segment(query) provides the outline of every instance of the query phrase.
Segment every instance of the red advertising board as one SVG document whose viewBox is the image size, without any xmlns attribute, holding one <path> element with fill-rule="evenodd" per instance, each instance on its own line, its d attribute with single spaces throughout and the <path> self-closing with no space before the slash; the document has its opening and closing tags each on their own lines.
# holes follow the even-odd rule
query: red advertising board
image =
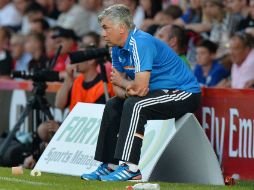
<svg viewBox="0 0 254 190">
<path fill-rule="evenodd" d="M 239 175 L 240 179 L 254 179 L 254 90 L 217 89 L 209 88 L 211 89 L 204 88 L 202 92 L 203 93 L 202 106 L 200 110 L 197 114 L 197 116 L 211 143 L 216 153 L 221 164 L 224 176 Z"/>
</svg>

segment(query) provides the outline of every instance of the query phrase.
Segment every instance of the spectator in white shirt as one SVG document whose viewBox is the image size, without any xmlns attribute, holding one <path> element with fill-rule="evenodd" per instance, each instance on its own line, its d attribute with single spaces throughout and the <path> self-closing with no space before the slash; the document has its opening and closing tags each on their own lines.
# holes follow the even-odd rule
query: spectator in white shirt
<svg viewBox="0 0 254 190">
<path fill-rule="evenodd" d="M 78 36 L 82 36 L 84 34 L 89 31 L 90 15 L 90 13 L 89 12 L 84 10 L 79 4 L 77 4 L 75 0 L 56 0 L 57 6 L 57 8 L 61 13 L 57 20 L 57 25 L 63 28 L 70 29 L 74 30 L 75 32 Z"/>
<path fill-rule="evenodd" d="M 10 0 L 0 0 L 0 26 L 6 26 L 17 27 L 21 25 L 21 19 L 22 19 L 21 15 Z"/>
</svg>

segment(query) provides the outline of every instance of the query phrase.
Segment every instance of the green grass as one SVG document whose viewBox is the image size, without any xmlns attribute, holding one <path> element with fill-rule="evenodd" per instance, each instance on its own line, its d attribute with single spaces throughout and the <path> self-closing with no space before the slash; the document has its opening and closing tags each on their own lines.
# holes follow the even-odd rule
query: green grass
<svg viewBox="0 0 254 190">
<path fill-rule="evenodd" d="M 125 190 L 127 185 L 134 185 L 134 183 L 128 182 L 111 182 L 89 181 L 84 181 L 77 177 L 61 175 L 50 174 L 46 173 L 42 173 L 42 176 L 38 177 L 34 177 L 30 176 L 30 170 L 25 170 L 23 175 L 15 175 L 17 176 L 11 174 L 11 168 L 0 168 L 0 190 Z M 169 183 L 157 182 L 150 182 L 153 183 L 159 183 L 161 190 L 206 190 L 241 190 L 254 189 L 254 182 L 248 182 L 240 181 L 234 186 L 212 186 L 208 185 L 186 184 Z"/>
</svg>

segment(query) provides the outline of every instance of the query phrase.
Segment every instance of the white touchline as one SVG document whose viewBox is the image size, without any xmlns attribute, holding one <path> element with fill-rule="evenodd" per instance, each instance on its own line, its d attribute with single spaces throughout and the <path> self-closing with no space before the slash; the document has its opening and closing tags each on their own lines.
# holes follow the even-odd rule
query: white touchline
<svg viewBox="0 0 254 190">
<path fill-rule="evenodd" d="M 5 181 L 16 182 L 20 183 L 24 183 L 34 185 L 47 185 L 51 186 L 55 184 L 46 183 L 42 182 L 36 182 L 25 180 L 15 178 L 5 177 L 0 177 L 0 180 Z"/>
</svg>

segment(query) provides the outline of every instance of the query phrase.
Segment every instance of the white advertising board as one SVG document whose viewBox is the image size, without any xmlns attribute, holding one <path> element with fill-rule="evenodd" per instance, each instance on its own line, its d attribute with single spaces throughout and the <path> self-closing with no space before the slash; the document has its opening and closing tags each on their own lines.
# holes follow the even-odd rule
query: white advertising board
<svg viewBox="0 0 254 190">
<path fill-rule="evenodd" d="M 94 171 L 100 163 L 94 160 L 94 155 L 102 116 L 105 105 L 81 103 L 78 103 L 64 121 L 61 126 L 52 139 L 40 158 L 35 167 L 35 169 L 45 172 L 79 176 L 84 173 L 88 173 Z M 174 134 L 176 130 L 175 127 L 175 123 L 174 118 L 169 120 L 148 121 L 146 126 L 145 135 L 141 152 L 141 157 L 139 166 L 143 176 L 144 181 L 148 180 L 152 171 L 171 138 Z"/>
</svg>

